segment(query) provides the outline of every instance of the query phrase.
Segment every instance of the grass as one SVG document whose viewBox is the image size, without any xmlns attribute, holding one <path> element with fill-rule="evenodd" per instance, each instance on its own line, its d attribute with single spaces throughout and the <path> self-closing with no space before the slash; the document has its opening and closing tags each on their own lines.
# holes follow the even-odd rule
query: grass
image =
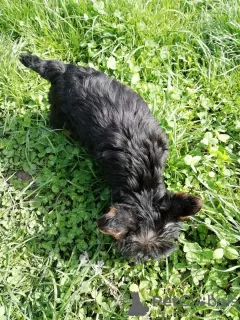
<svg viewBox="0 0 240 320">
<path fill-rule="evenodd" d="M 139 291 L 141 301 L 151 309 L 147 315 L 138 319 L 239 319 L 239 269 L 240 223 L 239 204 L 240 152 L 239 144 L 240 118 L 239 78 L 240 46 L 240 13 L 238 0 L 171 0 L 153 1 L 107 0 L 103 1 L 63 0 L 2 0 L 0 4 L 0 69 L 0 320 L 74 319 L 127 319 L 132 291 Z M 110 193 L 102 177 L 101 171 L 84 150 L 63 134 L 49 130 L 47 94 L 49 84 L 21 65 L 18 60 L 19 54 L 28 50 L 45 58 L 54 58 L 82 65 L 90 65 L 115 77 L 141 94 L 168 135 L 170 142 L 170 153 L 165 174 L 166 184 L 170 190 L 191 192 L 204 198 L 204 209 L 183 226 L 178 249 L 169 258 L 137 265 L 122 258 L 114 247 L 114 241 L 98 232 L 95 222 L 110 202 Z M 154 306 L 153 296 L 179 298 L 184 295 L 190 296 L 185 304 Z M 214 298 L 219 304 L 209 303 L 201 303 L 206 296 Z"/>
</svg>

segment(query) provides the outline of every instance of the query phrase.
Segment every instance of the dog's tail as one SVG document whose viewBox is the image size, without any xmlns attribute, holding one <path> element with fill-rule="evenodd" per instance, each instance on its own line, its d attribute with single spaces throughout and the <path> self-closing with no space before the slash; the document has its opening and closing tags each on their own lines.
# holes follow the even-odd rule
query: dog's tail
<svg viewBox="0 0 240 320">
<path fill-rule="evenodd" d="M 66 65 L 64 63 L 54 60 L 43 60 L 38 57 L 39 56 L 32 55 L 28 53 L 23 53 L 25 54 L 21 54 L 20 59 L 23 65 L 33 70 L 39 74 L 45 79 L 51 82 L 55 80 L 58 76 L 64 73 L 66 69 Z"/>
</svg>

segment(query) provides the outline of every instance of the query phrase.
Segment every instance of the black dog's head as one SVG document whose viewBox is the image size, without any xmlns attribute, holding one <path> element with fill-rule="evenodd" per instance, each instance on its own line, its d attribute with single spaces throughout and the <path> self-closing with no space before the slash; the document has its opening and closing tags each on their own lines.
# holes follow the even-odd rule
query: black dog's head
<svg viewBox="0 0 240 320">
<path fill-rule="evenodd" d="M 108 213 L 103 215 L 98 221 L 98 226 L 101 231 L 114 237 L 117 241 L 118 249 L 128 258 L 132 258 L 137 261 L 142 261 L 150 259 L 157 259 L 161 257 L 170 254 L 175 248 L 174 242 L 178 237 L 180 229 L 180 222 L 186 219 L 190 216 L 198 212 L 202 207 L 203 202 L 201 198 L 183 193 L 166 193 L 158 203 L 150 205 L 145 201 L 146 207 L 143 206 L 144 201 L 141 201 L 141 206 L 138 205 L 138 200 L 135 205 L 115 204 Z"/>
</svg>

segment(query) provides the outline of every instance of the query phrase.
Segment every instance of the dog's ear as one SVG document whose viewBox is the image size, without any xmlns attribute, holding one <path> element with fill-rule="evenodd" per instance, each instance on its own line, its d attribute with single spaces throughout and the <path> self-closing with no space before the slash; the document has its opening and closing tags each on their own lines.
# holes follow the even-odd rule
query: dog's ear
<svg viewBox="0 0 240 320">
<path fill-rule="evenodd" d="M 203 200 L 199 197 L 191 195 L 184 193 L 177 193 L 173 195 L 172 201 L 171 210 L 174 217 L 179 219 L 180 220 L 184 220 L 188 219 L 188 217 L 195 214 L 199 211 L 200 211 L 203 205 Z"/>
<path fill-rule="evenodd" d="M 98 219 L 97 223 L 99 230 L 105 234 L 110 235 L 119 241 L 127 232 L 126 228 L 120 223 L 118 218 L 117 217 L 117 210 L 114 208 L 110 208 L 110 211 L 102 216 L 100 219 Z"/>
</svg>

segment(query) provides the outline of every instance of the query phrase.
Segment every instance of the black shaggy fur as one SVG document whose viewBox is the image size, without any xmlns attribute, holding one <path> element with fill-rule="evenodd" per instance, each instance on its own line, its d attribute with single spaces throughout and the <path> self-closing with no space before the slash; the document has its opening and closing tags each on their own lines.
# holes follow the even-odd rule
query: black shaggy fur
<svg viewBox="0 0 240 320">
<path fill-rule="evenodd" d="M 202 206 L 202 199 L 195 196 L 181 193 L 174 194 L 167 191 L 164 186 L 163 173 L 168 151 L 168 139 L 151 113 L 147 105 L 140 96 L 122 84 L 103 73 L 87 67 L 79 67 L 53 60 L 45 61 L 36 56 L 28 54 L 22 54 L 21 61 L 25 66 L 35 71 L 52 84 L 49 94 L 49 101 L 51 106 L 50 117 L 50 123 L 55 128 L 66 128 L 70 130 L 78 141 L 87 148 L 102 165 L 105 173 L 106 178 L 112 191 L 112 205 L 109 212 L 101 217 L 98 221 L 98 226 L 101 231 L 114 237 L 117 241 L 118 247 L 125 256 L 140 261 L 159 257 L 170 253 L 174 248 L 174 240 L 178 237 L 181 220 L 199 211 Z"/>
</svg>

